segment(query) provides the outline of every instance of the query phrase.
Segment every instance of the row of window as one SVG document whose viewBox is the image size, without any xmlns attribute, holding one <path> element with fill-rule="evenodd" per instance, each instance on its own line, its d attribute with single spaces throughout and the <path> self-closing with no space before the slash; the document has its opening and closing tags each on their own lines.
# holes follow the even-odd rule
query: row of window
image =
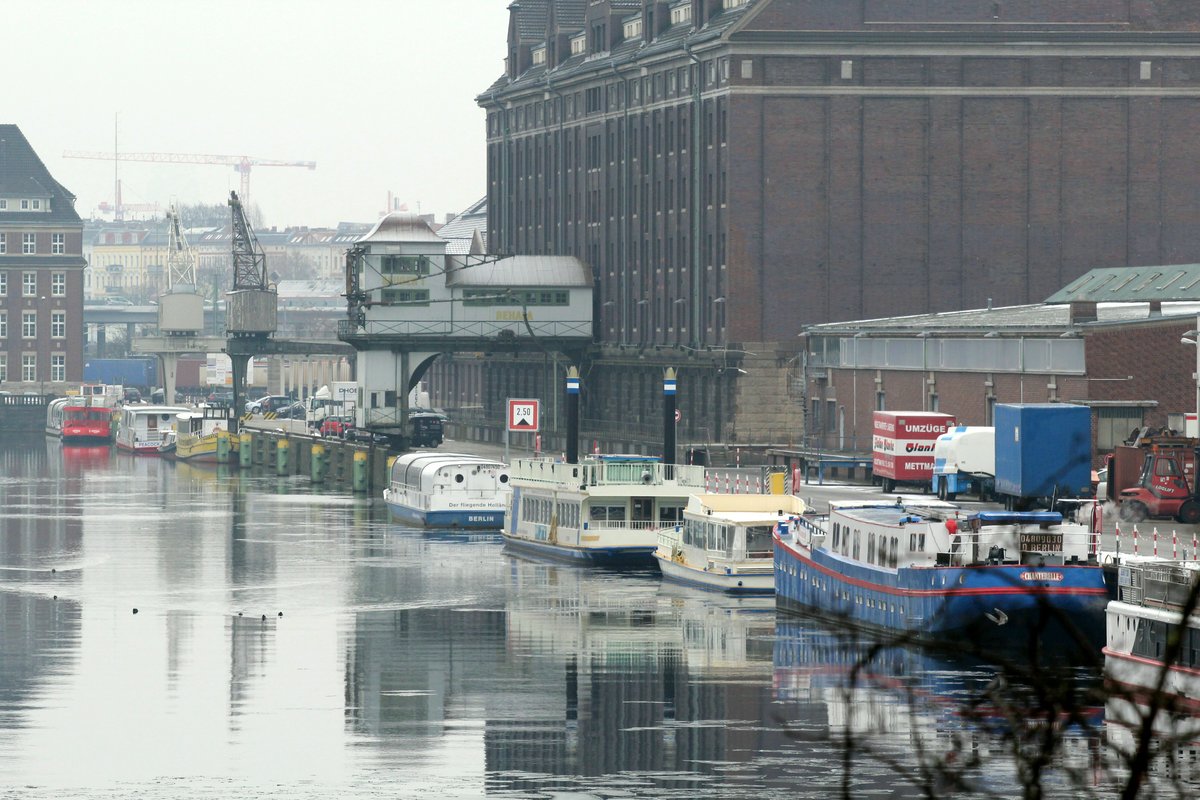
<svg viewBox="0 0 1200 800">
<path fill-rule="evenodd" d="M 569 304 L 569 293 L 565 291 L 538 291 L 530 290 L 526 291 L 506 292 L 502 290 L 465 290 L 463 294 L 463 306 L 521 306 L 530 305 L 553 306 L 565 306 Z"/>
<path fill-rule="evenodd" d="M 9 211 L 13 210 L 30 211 L 43 211 L 43 201 L 40 199 L 16 199 L 0 198 L 0 211 Z M 50 211 L 48 200 L 44 205 L 44 211 Z"/>
<path fill-rule="evenodd" d="M 21 233 L 21 255 L 32 255 L 37 254 L 36 233 Z M 51 233 L 51 254 L 56 255 L 65 254 L 65 233 Z M 8 233 L 0 231 L 0 255 L 8 254 Z"/>
<path fill-rule="evenodd" d="M 896 568 L 898 562 L 898 537 L 894 536 L 889 537 L 870 532 L 867 538 L 867 549 L 865 561 L 879 566 Z M 837 523 L 833 524 L 832 550 L 851 557 L 856 560 L 860 560 L 861 546 L 861 532 L 857 529 L 852 532 L 849 527 Z M 910 549 L 917 550 L 914 546 L 918 543 L 916 534 L 910 534 Z M 919 534 L 920 549 L 923 550 L 925 543 L 924 534 Z"/>
<path fill-rule="evenodd" d="M 521 519 L 530 523 L 549 525 L 556 524 L 560 527 L 571 529 L 578 529 L 580 525 L 580 503 L 572 503 L 556 502 L 547 498 L 541 498 L 523 497 L 521 505 Z"/>
<path fill-rule="evenodd" d="M 38 296 L 37 280 L 39 272 L 33 271 L 24 271 L 22 275 L 22 297 L 34 297 Z M 66 295 L 66 272 L 52 272 L 51 277 L 51 295 L 55 297 L 62 297 Z M 8 271 L 0 270 L 0 297 L 8 296 Z"/>
<path fill-rule="evenodd" d="M 21 316 L 21 337 L 27 339 L 37 339 L 38 311 L 22 311 Z M 66 337 L 66 311 L 52 311 L 51 316 L 51 337 L 58 339 Z M 0 339 L 6 339 L 8 335 L 8 313 L 0 310 Z"/>
<path fill-rule="evenodd" d="M 39 380 L 37 373 L 37 354 L 26 353 L 21 355 L 21 371 L 20 380 L 24 382 L 33 382 Z M 55 353 L 50 356 L 50 381 L 60 383 L 66 380 L 65 364 L 66 358 L 65 354 Z M 9 381 L 8 356 L 4 353 L 0 353 L 0 384 Z"/>
</svg>

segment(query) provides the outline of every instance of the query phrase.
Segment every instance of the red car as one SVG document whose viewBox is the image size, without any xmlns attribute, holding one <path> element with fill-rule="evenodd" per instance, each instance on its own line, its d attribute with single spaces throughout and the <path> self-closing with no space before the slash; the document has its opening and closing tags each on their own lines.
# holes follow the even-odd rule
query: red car
<svg viewBox="0 0 1200 800">
<path fill-rule="evenodd" d="M 342 437 L 348 429 L 353 428 L 353 418 L 349 416 L 330 416 L 323 421 L 320 431 L 321 435 L 327 437 L 331 436 L 336 437 Z"/>
</svg>

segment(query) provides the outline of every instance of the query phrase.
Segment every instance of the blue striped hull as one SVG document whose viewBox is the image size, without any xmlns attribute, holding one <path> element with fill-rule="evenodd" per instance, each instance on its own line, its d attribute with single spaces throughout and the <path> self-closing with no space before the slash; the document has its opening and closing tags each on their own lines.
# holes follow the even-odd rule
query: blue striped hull
<svg viewBox="0 0 1200 800">
<path fill-rule="evenodd" d="M 1104 613 L 1108 598 L 1101 567 L 1085 565 L 1038 567 L 1023 565 L 881 569 L 840 558 L 821 549 L 812 554 L 775 541 L 775 588 L 779 608 L 816 613 L 874 627 L 934 636 L 1019 635 L 1048 625 L 1066 630 L 1073 627 L 1091 641 L 1104 643 Z"/>
<path fill-rule="evenodd" d="M 654 554 L 657 546 L 594 548 L 566 547 L 514 536 L 505 531 L 504 542 L 512 549 L 545 558 L 586 565 L 627 567 L 647 567 L 655 563 Z"/>
<path fill-rule="evenodd" d="M 504 510 L 464 511 L 426 511 L 388 502 L 388 507 L 393 515 L 400 520 L 422 526 L 438 528 L 486 529 L 499 529 L 503 527 Z"/>
</svg>

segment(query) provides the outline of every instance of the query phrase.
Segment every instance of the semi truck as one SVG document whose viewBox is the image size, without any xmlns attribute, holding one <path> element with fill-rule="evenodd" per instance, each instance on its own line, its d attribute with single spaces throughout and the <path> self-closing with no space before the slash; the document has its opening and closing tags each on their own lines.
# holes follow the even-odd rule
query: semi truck
<svg viewBox="0 0 1200 800">
<path fill-rule="evenodd" d="M 936 439 L 954 426 L 956 421 L 954 416 L 936 412 L 914 411 L 875 411 L 873 419 L 873 476 L 879 480 L 884 492 L 891 493 L 898 484 L 929 486 L 933 472 L 933 452 Z"/>
<path fill-rule="evenodd" d="M 952 501 L 961 493 L 975 494 L 985 502 L 994 492 L 996 462 L 995 451 L 995 428 L 978 426 L 956 426 L 936 439 L 933 454 L 933 470 L 931 489 L 941 501 Z"/>
<path fill-rule="evenodd" d="M 352 415 L 357 405 L 358 390 L 356 381 L 335 381 L 322 386 L 307 399 L 306 420 L 309 427 L 319 430 L 329 416 L 345 416 Z"/>
<path fill-rule="evenodd" d="M 1088 407 L 1064 403 L 998 404 L 995 408 L 995 485 L 998 499 L 1002 499 L 1007 509 L 1023 511 L 1038 506 L 1052 507 L 1058 499 L 1088 497 L 1092 495 L 1091 466 L 1092 462 L 1091 411 Z"/>
</svg>

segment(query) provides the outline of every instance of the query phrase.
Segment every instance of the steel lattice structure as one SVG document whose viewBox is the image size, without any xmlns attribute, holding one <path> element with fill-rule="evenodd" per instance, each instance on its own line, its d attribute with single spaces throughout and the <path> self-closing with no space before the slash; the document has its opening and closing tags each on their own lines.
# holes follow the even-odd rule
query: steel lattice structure
<svg viewBox="0 0 1200 800">
<path fill-rule="evenodd" d="M 233 290 L 255 289 L 265 291 L 269 289 L 266 270 L 265 255 L 246 219 L 243 207 L 236 192 L 231 190 L 229 202 L 232 212 L 232 253 L 234 264 L 234 277 Z"/>
</svg>

